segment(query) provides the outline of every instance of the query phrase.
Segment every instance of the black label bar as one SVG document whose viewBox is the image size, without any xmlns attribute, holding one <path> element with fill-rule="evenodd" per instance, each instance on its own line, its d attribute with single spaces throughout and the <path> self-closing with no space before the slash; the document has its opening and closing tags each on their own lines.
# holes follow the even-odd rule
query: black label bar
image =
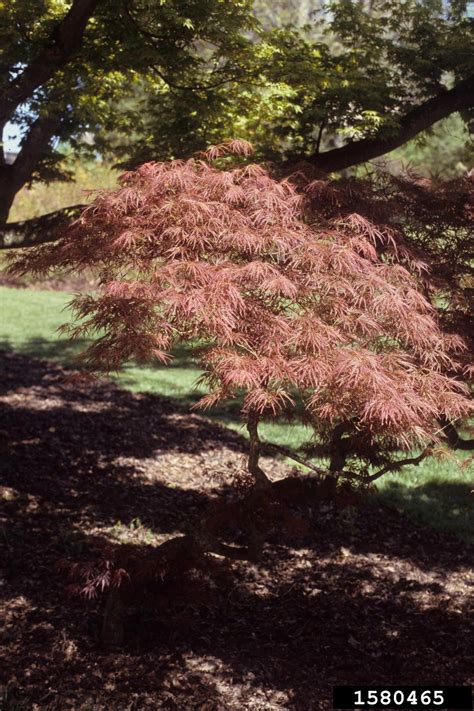
<svg viewBox="0 0 474 711">
<path fill-rule="evenodd" d="M 333 708 L 366 711 L 370 709 L 391 711 L 396 709 L 418 711 L 432 711 L 437 709 L 441 711 L 467 710 L 472 711 L 472 688 L 467 686 L 359 686 L 335 686 L 333 690 Z"/>
</svg>

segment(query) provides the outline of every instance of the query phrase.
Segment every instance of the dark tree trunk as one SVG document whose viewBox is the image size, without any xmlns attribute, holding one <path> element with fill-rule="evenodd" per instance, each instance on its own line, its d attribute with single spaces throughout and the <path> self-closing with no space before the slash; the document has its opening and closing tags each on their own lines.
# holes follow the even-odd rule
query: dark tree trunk
<svg viewBox="0 0 474 711">
<path fill-rule="evenodd" d="M 13 180 L 11 165 L 3 165 L 0 169 L 0 227 L 4 225 L 7 221 L 9 213 L 17 192 Z"/>
<path fill-rule="evenodd" d="M 347 424 L 341 423 L 335 427 L 331 440 L 331 445 L 329 471 L 335 473 L 326 477 L 323 479 L 329 493 L 335 495 L 339 477 L 337 473 L 343 471 L 347 458 L 347 440 L 343 440 L 343 436 L 347 430 Z"/>
<path fill-rule="evenodd" d="M 62 19 L 53 29 L 49 38 L 45 40 L 38 40 L 38 55 L 16 76 L 5 84 L 0 96 L 0 136 L 7 121 L 11 120 L 19 106 L 31 99 L 37 89 L 45 84 L 80 51 L 88 22 L 102 0 L 73 0 L 69 9 Z M 61 112 L 56 114 L 46 107 L 32 124 L 22 143 L 20 152 L 13 164 L 9 165 L 5 163 L 2 151 L 0 149 L 0 248 L 10 246 L 26 246 L 42 241 L 50 241 L 51 236 L 49 215 L 45 216 L 46 231 L 41 232 L 45 239 L 40 239 L 40 234 L 33 240 L 32 229 L 38 230 L 42 226 L 36 222 L 30 227 L 23 223 L 26 240 L 19 234 L 15 238 L 15 233 L 20 230 L 21 222 L 7 226 L 8 215 L 16 195 L 21 188 L 30 181 L 46 151 L 53 136 L 56 135 L 63 119 Z M 49 94 L 50 101 L 59 97 L 54 89 Z"/>
<path fill-rule="evenodd" d="M 48 148 L 51 140 L 60 125 L 60 117 L 47 115 L 38 118 L 32 125 L 28 133 L 22 142 L 21 149 L 13 163 L 0 165 L 0 248 L 29 246 L 41 242 L 51 241 L 51 232 L 52 224 L 51 215 L 45 215 L 41 222 L 35 219 L 16 223 L 7 223 L 10 210 L 16 195 L 29 181 L 40 163 Z"/>
</svg>

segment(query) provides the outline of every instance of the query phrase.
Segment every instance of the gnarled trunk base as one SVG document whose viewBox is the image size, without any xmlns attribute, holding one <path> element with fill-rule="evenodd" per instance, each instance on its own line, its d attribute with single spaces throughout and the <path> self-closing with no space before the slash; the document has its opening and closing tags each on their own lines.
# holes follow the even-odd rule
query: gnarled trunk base
<svg viewBox="0 0 474 711">
<path fill-rule="evenodd" d="M 101 640 L 104 645 L 121 646 L 125 641 L 125 625 L 127 606 L 146 591 L 152 596 L 171 580 L 177 580 L 189 570 L 202 570 L 208 568 L 210 554 L 233 560 L 242 560 L 257 562 L 261 556 L 264 544 L 271 530 L 277 527 L 301 529 L 301 520 L 290 511 L 290 507 L 309 504 L 313 502 L 334 500 L 337 495 L 332 482 L 310 475 L 290 477 L 270 483 L 268 488 L 256 486 L 242 499 L 224 503 L 217 508 L 213 506 L 191 535 L 173 538 L 141 555 L 127 546 L 117 550 L 113 563 L 115 568 L 126 572 L 121 585 L 110 589 L 104 611 Z M 230 525 L 243 531 L 246 539 L 246 545 L 236 545 L 221 541 L 223 532 Z M 356 499 L 341 496 L 341 505 L 355 504 Z"/>
</svg>

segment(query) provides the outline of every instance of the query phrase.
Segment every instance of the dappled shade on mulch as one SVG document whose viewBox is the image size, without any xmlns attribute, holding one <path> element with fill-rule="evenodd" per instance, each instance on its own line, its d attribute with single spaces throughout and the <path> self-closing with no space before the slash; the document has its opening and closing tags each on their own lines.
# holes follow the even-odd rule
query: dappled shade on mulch
<svg viewBox="0 0 474 711">
<path fill-rule="evenodd" d="M 127 646 L 121 650 L 106 650 L 99 645 L 100 601 L 87 602 L 64 595 L 67 582 L 54 568 L 58 559 L 90 560 L 100 539 L 118 539 L 139 548 L 188 530 L 213 499 L 228 492 L 242 471 L 245 439 L 158 396 L 132 394 L 107 383 L 69 383 L 63 368 L 10 353 L 1 353 L 0 464 L 2 476 L 2 559 L 5 569 L 1 590 L 5 623 L 2 633 L 1 683 L 8 686 L 10 700 L 43 709 L 139 709 L 148 708 L 199 709 L 330 709 L 331 685 L 345 683 L 467 683 L 472 680 L 472 620 L 469 616 L 472 548 L 453 539 L 419 528 L 399 514 L 371 503 L 339 512 L 326 502 L 301 508 L 311 527 L 299 540 L 276 534 L 266 546 L 261 564 L 216 561 L 213 575 L 192 574 L 155 609 L 130 609 Z M 283 463 L 268 458 L 263 463 L 273 479 L 289 471 Z"/>
</svg>

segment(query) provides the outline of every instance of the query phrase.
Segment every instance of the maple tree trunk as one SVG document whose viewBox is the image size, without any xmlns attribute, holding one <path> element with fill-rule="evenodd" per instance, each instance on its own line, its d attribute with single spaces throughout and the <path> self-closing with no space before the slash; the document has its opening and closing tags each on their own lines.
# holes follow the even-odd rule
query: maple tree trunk
<svg viewBox="0 0 474 711">
<path fill-rule="evenodd" d="M 0 168 L 0 226 L 4 225 L 7 221 L 9 213 L 17 192 L 16 187 L 11 179 L 10 165 L 5 165 Z M 0 236 L 1 234 L 1 226 L 0 228 Z"/>
<path fill-rule="evenodd" d="M 347 429 L 345 424 L 341 423 L 335 427 L 331 440 L 331 448 L 329 468 L 329 472 L 339 472 L 343 471 L 347 458 L 347 443 L 344 442 L 343 437 Z M 324 478 L 324 481 L 327 489 L 335 495 L 337 488 L 337 484 L 339 477 L 329 475 Z"/>
<path fill-rule="evenodd" d="M 101 635 L 101 641 L 108 646 L 120 646 L 124 644 L 125 640 L 125 606 L 121 592 L 119 588 L 113 588 L 109 593 L 105 605 Z"/>
<path fill-rule="evenodd" d="M 247 428 L 250 438 L 250 444 L 248 460 L 248 472 L 254 477 L 256 487 L 266 487 L 271 483 L 259 465 L 259 459 L 261 451 L 261 445 L 258 433 L 258 416 L 254 414 L 248 415 Z"/>
<path fill-rule="evenodd" d="M 209 554 L 217 555 L 225 559 L 247 561 L 254 563 L 260 559 L 265 541 L 275 521 L 273 508 L 280 506 L 283 521 L 291 520 L 292 514 L 288 514 L 287 507 L 319 500 L 334 500 L 335 493 L 320 476 L 303 475 L 283 478 L 264 486 L 256 484 L 241 500 L 224 502 L 218 507 L 213 505 L 190 535 L 171 538 L 144 556 L 129 560 L 118 558 L 115 562 L 116 567 L 122 567 L 131 573 L 128 579 L 118 587 L 111 587 L 104 608 L 101 641 L 105 646 L 120 646 L 124 644 L 126 635 L 125 624 L 127 606 L 133 599 L 136 591 L 141 592 L 149 585 L 156 588 L 157 578 L 165 584 L 170 578 L 175 579 L 192 569 L 206 569 L 209 564 Z M 236 526 L 247 536 L 247 546 L 238 546 L 220 542 L 219 533 L 230 524 Z"/>
</svg>

